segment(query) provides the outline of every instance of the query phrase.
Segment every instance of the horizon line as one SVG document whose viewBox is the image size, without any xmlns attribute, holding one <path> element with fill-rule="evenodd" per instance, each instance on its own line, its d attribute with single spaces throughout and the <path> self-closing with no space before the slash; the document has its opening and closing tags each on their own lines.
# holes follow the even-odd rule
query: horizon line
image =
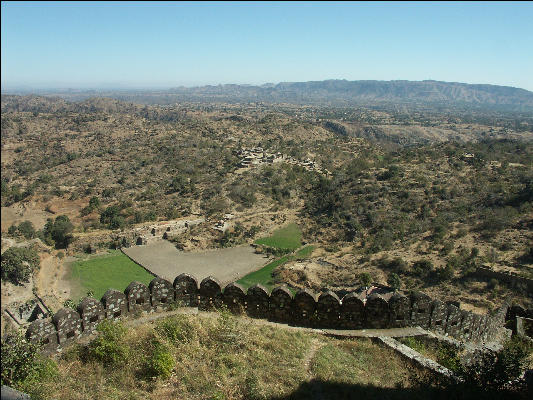
<svg viewBox="0 0 533 400">
<path fill-rule="evenodd" d="M 119 91 L 140 90 L 144 91 L 157 90 L 169 90 L 181 88 L 190 89 L 205 87 L 230 86 L 238 86 L 261 87 L 269 85 L 275 85 L 290 83 L 301 83 L 320 82 L 335 81 L 358 82 L 411 82 L 415 83 L 430 82 L 467 85 L 476 86 L 495 86 L 513 88 L 533 92 L 532 90 L 516 86 L 487 83 L 472 83 L 453 81 L 444 81 L 433 79 L 412 80 L 404 79 L 393 79 L 389 80 L 371 79 L 366 79 L 350 80 L 343 78 L 333 78 L 329 79 L 300 81 L 286 81 L 258 83 L 259 84 L 249 83 L 223 83 L 211 84 L 207 83 L 203 84 L 186 85 L 182 84 L 160 84 L 145 85 L 123 84 L 118 83 L 110 84 L 99 84 L 92 86 L 60 85 L 54 86 L 19 84 L 11 84 L 1 83 L 1 93 L 6 94 L 10 91 L 21 91 L 25 92 L 38 91 L 49 91 L 53 92 L 70 91 L 108 91 L 115 90 Z"/>
</svg>

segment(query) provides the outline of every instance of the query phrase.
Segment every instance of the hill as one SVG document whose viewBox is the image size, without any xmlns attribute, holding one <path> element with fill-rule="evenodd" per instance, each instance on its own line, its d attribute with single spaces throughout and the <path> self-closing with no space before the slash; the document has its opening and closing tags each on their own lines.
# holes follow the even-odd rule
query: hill
<svg viewBox="0 0 533 400">
<path fill-rule="evenodd" d="M 257 102 L 346 106 L 351 105 L 378 105 L 389 104 L 407 105 L 417 108 L 429 106 L 446 109 L 463 110 L 467 108 L 514 111 L 533 111 L 533 93 L 523 89 L 496 85 L 433 81 L 408 81 L 404 80 L 388 81 L 361 80 L 357 81 L 337 80 L 325 80 L 323 81 L 295 82 L 284 82 L 276 84 L 266 84 L 261 86 L 229 84 L 213 86 L 188 87 L 179 87 L 166 90 L 131 90 L 49 91 L 42 94 L 54 94 L 67 99 L 78 100 L 96 96 L 108 97 L 145 104 L 170 104 L 183 101 L 206 102 L 225 102 L 236 103 Z"/>
<path fill-rule="evenodd" d="M 477 268 L 488 264 L 494 271 L 517 274 L 525 279 L 533 276 L 531 253 L 532 229 L 532 114 L 519 119 L 504 113 L 479 113 L 475 115 L 387 112 L 364 108 L 250 104 L 181 103 L 171 106 L 133 104 L 107 98 L 93 98 L 77 102 L 34 96 L 2 96 L 2 234 L 16 241 L 36 236 L 55 247 L 53 263 L 44 265 L 36 280 L 36 290 L 46 303 L 59 307 L 72 296 L 69 286 L 53 291 L 49 287 L 70 271 L 59 255 L 75 256 L 82 252 L 123 246 L 156 237 L 150 232 L 183 221 L 201 219 L 205 222 L 169 236 L 179 249 L 197 250 L 251 243 L 292 222 L 301 228 L 302 240 L 316 249 L 304 260 L 284 260 L 279 253 L 273 261 L 273 283 L 284 282 L 296 288 L 332 287 L 336 290 L 351 290 L 360 275 L 370 273 L 373 281 L 382 284 L 399 277 L 403 289 L 422 289 L 440 299 L 460 301 L 464 308 L 482 311 L 499 306 L 510 295 L 518 302 L 530 302 L 526 288 L 508 286 L 503 279 L 476 279 Z M 65 241 L 54 242 L 52 221 L 65 214 L 73 225 L 72 240 L 64 251 Z M 222 233 L 220 220 L 227 217 L 228 230 Z"/>
</svg>

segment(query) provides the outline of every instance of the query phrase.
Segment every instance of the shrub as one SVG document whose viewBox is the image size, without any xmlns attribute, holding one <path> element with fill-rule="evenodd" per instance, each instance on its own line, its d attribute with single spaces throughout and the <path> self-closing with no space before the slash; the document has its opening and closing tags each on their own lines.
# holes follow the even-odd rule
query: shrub
<svg viewBox="0 0 533 400">
<path fill-rule="evenodd" d="M 72 241 L 73 237 L 71 233 L 74 227 L 67 215 L 59 215 L 55 220 L 49 219 L 45 225 L 43 232 L 46 241 L 49 243 L 49 239 L 51 239 L 55 245 L 56 248 L 67 248 Z"/>
<path fill-rule="evenodd" d="M 364 272 L 360 274 L 359 275 L 358 279 L 362 286 L 367 287 L 369 286 L 372 280 L 372 276 L 368 272 Z"/>
<path fill-rule="evenodd" d="M 423 278 L 429 276 L 430 273 L 434 270 L 434 266 L 432 262 L 430 260 L 424 259 L 423 260 L 419 260 L 414 263 L 412 269 L 413 269 L 413 273 Z"/>
<path fill-rule="evenodd" d="M 441 268 L 437 270 L 437 275 L 439 280 L 444 281 L 446 281 L 452 279 L 454 275 L 454 268 L 449 264 L 448 264 L 443 268 Z"/>
<path fill-rule="evenodd" d="M 31 221 L 24 221 L 19 224 L 18 228 L 18 232 L 27 239 L 31 239 L 35 237 L 35 233 L 36 233 L 33 225 Z"/>
<path fill-rule="evenodd" d="M 119 207 L 116 205 L 112 205 L 114 206 L 108 206 L 101 214 L 100 218 L 100 222 L 104 224 L 109 224 L 113 218 L 117 217 L 119 215 L 120 211 Z"/>
<path fill-rule="evenodd" d="M 492 290 L 493 289 L 497 288 L 499 281 L 497 279 L 493 278 L 488 282 L 487 287 L 487 288 Z"/>
<path fill-rule="evenodd" d="M 467 385 L 477 387 L 483 390 L 501 390 L 511 382 L 520 377 L 527 358 L 532 351 L 532 345 L 517 338 L 514 338 L 504 344 L 503 349 L 498 352 L 485 352 L 476 362 L 465 368 L 461 374 Z"/>
<path fill-rule="evenodd" d="M 17 234 L 18 229 L 17 225 L 14 224 L 12 225 L 8 228 L 8 234 L 13 236 Z"/>
<path fill-rule="evenodd" d="M 200 338 L 206 341 L 203 343 L 207 345 L 234 347 L 238 346 L 242 340 L 242 333 L 239 332 L 237 319 L 224 307 L 219 311 L 219 315 L 216 322 L 209 330 L 207 338 Z"/>
<path fill-rule="evenodd" d="M 175 361 L 174 357 L 168 347 L 159 341 L 153 342 L 154 348 L 152 355 L 148 358 L 147 363 L 147 371 L 150 377 L 157 377 L 165 379 L 170 377 L 172 370 L 174 369 Z"/>
<path fill-rule="evenodd" d="M 392 259 L 386 258 L 388 257 L 384 257 L 378 260 L 378 267 L 385 269 L 390 270 L 396 273 L 404 273 L 408 271 L 408 266 L 407 262 L 400 257 L 396 257 Z"/>
<path fill-rule="evenodd" d="M 395 290 L 396 290 L 400 289 L 401 285 L 401 280 L 397 273 L 393 273 L 389 276 L 388 280 L 388 284 Z"/>
<path fill-rule="evenodd" d="M 1 384 L 10 386 L 28 393 L 35 396 L 39 397 L 40 386 L 39 384 L 58 375 L 57 365 L 53 360 L 42 358 L 37 352 L 38 346 L 26 340 L 20 332 L 13 335 L 9 335 L 2 339 L 1 344 Z"/>
<path fill-rule="evenodd" d="M 91 342 L 88 347 L 88 356 L 101 362 L 106 366 L 110 366 L 117 365 L 127 360 L 129 353 L 129 348 L 123 341 L 123 336 L 127 333 L 127 328 L 123 326 L 123 324 L 119 322 L 103 321 L 98 325 L 97 330 L 100 333 L 98 337 Z"/>
<path fill-rule="evenodd" d="M 442 344 L 438 347 L 437 360 L 438 363 L 456 373 L 462 373 L 463 369 L 459 355 L 456 349 L 452 346 L 444 344 Z"/>
<path fill-rule="evenodd" d="M 178 342 L 189 342 L 193 338 L 195 334 L 195 330 L 193 326 L 189 323 L 187 317 L 182 315 L 178 315 L 171 318 L 167 318 L 162 321 L 157 325 L 156 330 L 160 335 L 166 338 L 173 343 Z"/>
<path fill-rule="evenodd" d="M 40 261 L 38 253 L 32 248 L 18 248 L 12 247 L 5 251 L 1 256 L 1 279 L 9 281 L 14 284 L 20 284 L 23 282 L 28 282 L 31 274 L 40 267 Z"/>
<path fill-rule="evenodd" d="M 7 337 L 1 341 L 1 381 L 2 385 L 15 385 L 25 380 L 33 371 L 35 367 L 35 362 L 37 354 L 37 346 L 29 342 L 23 337 L 21 333 Z"/>
<path fill-rule="evenodd" d="M 64 300 L 63 307 L 70 308 L 75 310 L 77 307 L 76 303 L 71 299 Z"/>
</svg>

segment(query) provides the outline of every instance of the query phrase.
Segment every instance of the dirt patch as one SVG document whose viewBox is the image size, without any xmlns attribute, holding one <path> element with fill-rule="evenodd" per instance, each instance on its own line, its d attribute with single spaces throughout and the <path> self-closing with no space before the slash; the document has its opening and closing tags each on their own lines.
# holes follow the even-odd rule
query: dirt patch
<svg viewBox="0 0 533 400">
<path fill-rule="evenodd" d="M 81 199 L 73 201 L 60 197 L 54 197 L 46 202 L 42 200 L 16 203 L 7 207 L 1 207 L 1 231 L 6 232 L 11 225 L 20 223 L 27 220 L 33 223 L 35 229 L 42 229 L 48 218 L 54 218 L 60 215 L 67 215 L 74 224 L 78 224 L 82 221 L 79 214 L 81 209 L 85 206 L 87 201 Z"/>
<path fill-rule="evenodd" d="M 229 248 L 191 252 L 179 251 L 174 245 L 167 241 L 159 241 L 152 244 L 127 248 L 123 249 L 124 253 L 136 262 L 143 266 L 153 273 L 171 281 L 181 273 L 188 273 L 196 277 L 199 281 L 208 276 L 214 276 L 224 284 L 238 280 L 247 274 L 260 268 L 269 261 L 264 255 L 255 254 L 253 247 L 246 245 Z"/>
<path fill-rule="evenodd" d="M 35 286 L 37 293 L 51 310 L 56 311 L 63 307 L 64 301 L 72 297 L 72 291 L 76 289 L 75 285 L 66 278 L 69 271 L 65 262 L 52 255 L 48 255 L 41 258 L 41 267 L 35 279 Z"/>
</svg>

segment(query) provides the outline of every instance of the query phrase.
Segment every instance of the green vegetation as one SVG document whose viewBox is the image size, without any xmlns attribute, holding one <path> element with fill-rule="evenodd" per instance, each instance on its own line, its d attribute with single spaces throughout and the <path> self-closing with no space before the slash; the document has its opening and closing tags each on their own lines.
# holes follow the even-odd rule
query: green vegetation
<svg viewBox="0 0 533 400">
<path fill-rule="evenodd" d="M 120 364 L 127 361 L 130 349 L 123 341 L 123 337 L 127 333 L 127 329 L 121 322 L 112 322 L 107 320 L 100 323 L 97 327 L 97 331 L 99 332 L 99 336 L 91 342 L 87 348 L 87 358 L 96 360 L 106 367 L 120 367 Z"/>
<path fill-rule="evenodd" d="M 58 249 L 63 248 L 67 248 L 69 244 L 73 241 L 73 237 L 72 232 L 74 228 L 73 224 L 70 221 L 69 217 L 65 215 L 60 215 L 54 219 L 49 218 L 46 223 L 43 230 L 43 238 L 46 243 L 50 245 L 54 245 Z"/>
<path fill-rule="evenodd" d="M 283 250 L 294 251 L 302 245 L 302 234 L 300 229 L 297 224 L 292 223 L 284 227 L 277 230 L 269 237 L 258 239 L 254 243 Z"/>
<path fill-rule="evenodd" d="M 393 355 L 392 351 L 384 349 L 379 349 L 369 340 L 362 340 L 353 341 L 337 340 L 332 341 L 318 350 L 311 365 L 311 370 L 318 380 L 325 382 L 335 381 L 347 385 L 336 395 L 342 398 L 350 398 L 352 388 L 348 385 L 369 384 L 378 387 L 386 387 L 402 378 L 407 378 L 408 374 L 402 361 Z"/>
<path fill-rule="evenodd" d="M 147 284 L 155 277 L 137 264 L 132 261 L 125 255 L 119 251 L 110 251 L 108 255 L 94 257 L 81 261 L 74 262 L 71 267 L 71 280 L 77 283 L 81 286 L 80 297 L 88 291 L 94 293 L 95 298 L 99 299 L 108 289 L 113 288 L 122 291 L 134 280 Z"/>
<path fill-rule="evenodd" d="M 451 346 L 444 343 L 438 343 L 424 342 L 415 337 L 408 337 L 397 339 L 402 343 L 423 355 L 425 357 L 433 360 L 456 373 L 462 373 L 463 368 L 460 362 L 459 354 L 458 350 Z"/>
<path fill-rule="evenodd" d="M 171 350 L 169 346 L 159 341 L 155 340 L 153 344 L 154 348 L 150 357 L 148 358 L 146 367 L 148 375 L 155 378 L 159 378 L 166 379 L 170 377 L 171 373 L 175 366 L 175 359 Z"/>
<path fill-rule="evenodd" d="M 28 282 L 32 273 L 40 268 L 40 259 L 38 253 L 34 248 L 16 247 L 11 247 L 1 254 L 1 279 L 6 280 L 14 284 L 21 284 L 24 282 Z"/>
<path fill-rule="evenodd" d="M 260 284 L 264 286 L 268 289 L 272 289 L 275 284 L 272 276 L 272 272 L 278 267 L 289 261 L 289 256 L 287 255 L 273 261 L 265 266 L 259 270 L 251 273 L 238 280 L 237 283 L 241 285 L 246 289 L 255 284 Z"/>
<path fill-rule="evenodd" d="M 371 274 L 367 272 L 362 272 L 364 273 L 360 273 L 358 277 L 358 280 L 362 286 L 367 287 L 371 284 L 372 280 L 372 278 Z"/>
<path fill-rule="evenodd" d="M 14 224 L 13 225 L 9 227 L 8 232 L 9 235 L 19 235 L 25 238 L 26 239 L 32 239 L 35 237 L 36 233 L 35 229 L 32 222 L 30 221 L 22 221 L 18 226 Z"/>
<path fill-rule="evenodd" d="M 41 391 L 41 382 L 52 382 L 58 374 L 57 364 L 52 360 L 41 356 L 37 353 L 38 347 L 25 339 L 20 332 L 19 333 L 1 338 L 1 384 L 10 386 L 26 392 L 31 392 L 35 399 L 40 398 L 43 393 Z"/>
<path fill-rule="evenodd" d="M 38 399 L 149 399 L 291 399 L 330 398 L 379 400 L 385 398 L 395 400 L 421 399 L 527 399 L 527 393 L 518 377 L 531 350 L 531 344 L 515 339 L 497 353 L 488 353 L 469 367 L 461 366 L 456 352 L 439 345 L 427 345 L 414 338 L 401 339 L 407 344 L 451 369 L 464 379 L 464 383 L 442 382 L 432 375 L 421 374 L 393 350 L 379 346 L 368 339 L 336 339 L 314 333 L 254 323 L 247 318 L 238 318 L 225 311 L 195 315 L 179 314 L 132 328 L 121 322 L 104 321 L 98 327 L 99 335 L 87 345 L 77 344 L 67 349 L 56 362 L 38 357 L 35 347 L 19 335 L 2 340 L 2 384 L 8 384 Z"/>
<path fill-rule="evenodd" d="M 307 398 L 301 388 L 310 382 L 310 373 L 316 375 L 323 389 L 340 382 L 374 386 L 383 390 L 393 389 L 408 380 L 409 370 L 398 355 L 367 340 L 338 340 L 315 334 L 250 323 L 247 319 L 239 319 L 226 312 L 211 315 L 176 315 L 156 322 L 126 329 L 121 324 L 105 323 L 100 336 L 88 345 L 77 345 L 67 350 L 58 361 L 59 374 L 43 380 L 27 391 L 33 395 L 38 388 L 42 398 L 61 400 L 66 399 L 144 399 L 148 398 L 169 399 L 272 399 L 290 396 L 300 399 Z M 328 394 L 328 398 L 336 398 L 345 391 L 339 388 Z"/>
<path fill-rule="evenodd" d="M 255 284 L 260 284 L 264 286 L 268 289 L 271 289 L 276 285 L 272 274 L 276 268 L 284 264 L 289 261 L 306 258 L 311 254 L 314 249 L 314 246 L 308 245 L 299 250 L 293 255 L 286 255 L 271 262 L 259 270 L 251 273 L 236 281 L 246 289 Z"/>
</svg>

